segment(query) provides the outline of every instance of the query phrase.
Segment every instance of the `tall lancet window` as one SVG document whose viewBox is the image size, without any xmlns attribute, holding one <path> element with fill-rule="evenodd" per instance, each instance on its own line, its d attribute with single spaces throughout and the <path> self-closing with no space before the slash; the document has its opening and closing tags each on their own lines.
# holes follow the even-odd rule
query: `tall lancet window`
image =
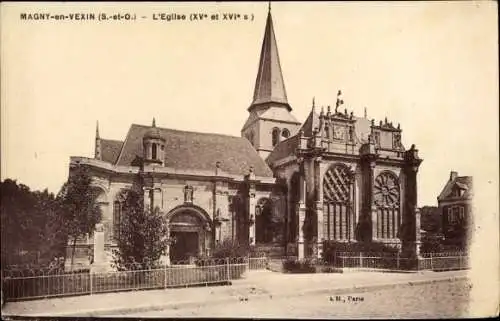
<svg viewBox="0 0 500 321">
<path fill-rule="evenodd" d="M 386 171 L 377 176 L 375 180 L 373 193 L 375 204 L 377 208 L 377 235 L 374 237 L 386 239 L 396 238 L 398 235 L 398 230 L 401 223 L 400 208 L 400 190 L 399 181 L 396 175 L 391 172 Z"/>
<path fill-rule="evenodd" d="M 356 223 L 354 220 L 354 202 L 353 174 L 344 164 L 335 164 L 326 172 L 323 180 L 324 218 L 324 234 L 326 239 L 331 240 L 350 240 L 354 239 L 354 227 Z"/>
<path fill-rule="evenodd" d="M 155 160 L 157 159 L 157 144 L 154 144 L 153 142 L 152 147 L 152 159 Z"/>
<path fill-rule="evenodd" d="M 279 142 L 280 131 L 279 128 L 274 128 L 272 132 L 272 146 L 275 147 Z"/>
</svg>

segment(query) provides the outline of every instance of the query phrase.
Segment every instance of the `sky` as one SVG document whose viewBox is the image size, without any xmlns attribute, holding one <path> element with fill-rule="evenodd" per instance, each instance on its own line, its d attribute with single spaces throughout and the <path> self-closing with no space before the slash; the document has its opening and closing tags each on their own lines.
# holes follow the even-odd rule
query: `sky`
<svg viewBox="0 0 500 321">
<path fill-rule="evenodd" d="M 1 58 L 1 178 L 14 178 L 33 189 L 48 189 L 56 194 L 67 177 L 70 156 L 93 156 L 96 121 L 99 121 L 101 138 L 123 140 L 132 123 L 149 125 L 155 116 L 157 126 L 191 131 L 210 132 L 239 136 L 252 98 L 268 3 L 213 3 L 90 4 L 80 3 L 2 3 Z M 298 120 L 303 122 L 310 111 L 313 96 L 318 106 L 334 105 L 337 91 L 342 89 L 345 105 L 359 117 L 367 107 L 368 118 L 401 123 L 403 144 L 408 148 L 414 143 L 423 161 L 418 174 L 419 205 L 437 205 L 436 198 L 454 169 L 461 175 L 473 175 L 476 187 L 482 184 L 490 189 L 489 199 L 498 197 L 498 46 L 496 1 L 463 2 L 281 2 L 272 4 L 272 12 L 282 68 L 289 101 Z M 148 17 L 135 21 L 22 21 L 19 15 L 23 13 L 130 13 Z M 153 14 L 189 13 L 225 13 L 254 15 L 253 21 L 171 21 L 152 20 Z"/>
</svg>

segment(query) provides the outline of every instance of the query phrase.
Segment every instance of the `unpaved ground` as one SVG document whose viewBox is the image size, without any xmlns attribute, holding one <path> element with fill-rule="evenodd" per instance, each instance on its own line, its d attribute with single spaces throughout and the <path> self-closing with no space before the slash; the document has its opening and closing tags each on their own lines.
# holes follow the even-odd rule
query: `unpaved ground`
<svg viewBox="0 0 500 321">
<path fill-rule="evenodd" d="M 466 280 L 451 281 L 417 285 L 399 286 L 395 288 L 362 293 L 355 293 L 342 295 L 316 294 L 286 298 L 276 298 L 268 297 L 264 299 L 254 300 L 250 298 L 239 302 L 210 305 L 201 304 L 195 307 L 172 309 L 131 314 L 126 316 L 165 317 L 252 317 L 265 318 L 269 317 L 292 318 L 444 318 L 463 317 L 468 315 L 468 305 L 470 289 L 470 282 Z"/>
</svg>

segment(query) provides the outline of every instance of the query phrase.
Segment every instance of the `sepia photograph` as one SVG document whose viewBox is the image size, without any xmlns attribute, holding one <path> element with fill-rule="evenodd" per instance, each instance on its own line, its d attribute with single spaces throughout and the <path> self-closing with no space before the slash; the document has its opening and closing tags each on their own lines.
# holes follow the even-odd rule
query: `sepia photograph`
<svg viewBox="0 0 500 321">
<path fill-rule="evenodd" d="M 1 319 L 78 318 L 176 318 L 407 319 L 494 317 L 499 315 L 499 157 L 498 2 L 484 1 L 162 2 L 3 2 L 0 7 L 1 135 Z"/>
</svg>

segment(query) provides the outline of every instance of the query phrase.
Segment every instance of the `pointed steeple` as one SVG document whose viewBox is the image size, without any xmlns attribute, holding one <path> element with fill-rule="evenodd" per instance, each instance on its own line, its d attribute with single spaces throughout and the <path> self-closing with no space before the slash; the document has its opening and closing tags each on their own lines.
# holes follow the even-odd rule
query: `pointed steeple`
<svg viewBox="0 0 500 321">
<path fill-rule="evenodd" d="M 256 80 L 252 105 L 249 108 L 249 112 L 256 105 L 271 103 L 282 105 L 290 111 L 292 110 L 288 103 L 280 62 L 273 24 L 270 3 L 269 4 L 268 13 L 263 41 L 261 50 L 258 73 Z"/>
<path fill-rule="evenodd" d="M 96 125 L 96 130 L 95 143 L 94 158 L 100 160 L 101 160 L 101 141 L 99 131 L 99 124 L 97 120 Z"/>
<path fill-rule="evenodd" d="M 99 139 L 100 138 L 99 131 L 99 123 L 97 119 L 96 124 L 96 139 Z"/>
</svg>

